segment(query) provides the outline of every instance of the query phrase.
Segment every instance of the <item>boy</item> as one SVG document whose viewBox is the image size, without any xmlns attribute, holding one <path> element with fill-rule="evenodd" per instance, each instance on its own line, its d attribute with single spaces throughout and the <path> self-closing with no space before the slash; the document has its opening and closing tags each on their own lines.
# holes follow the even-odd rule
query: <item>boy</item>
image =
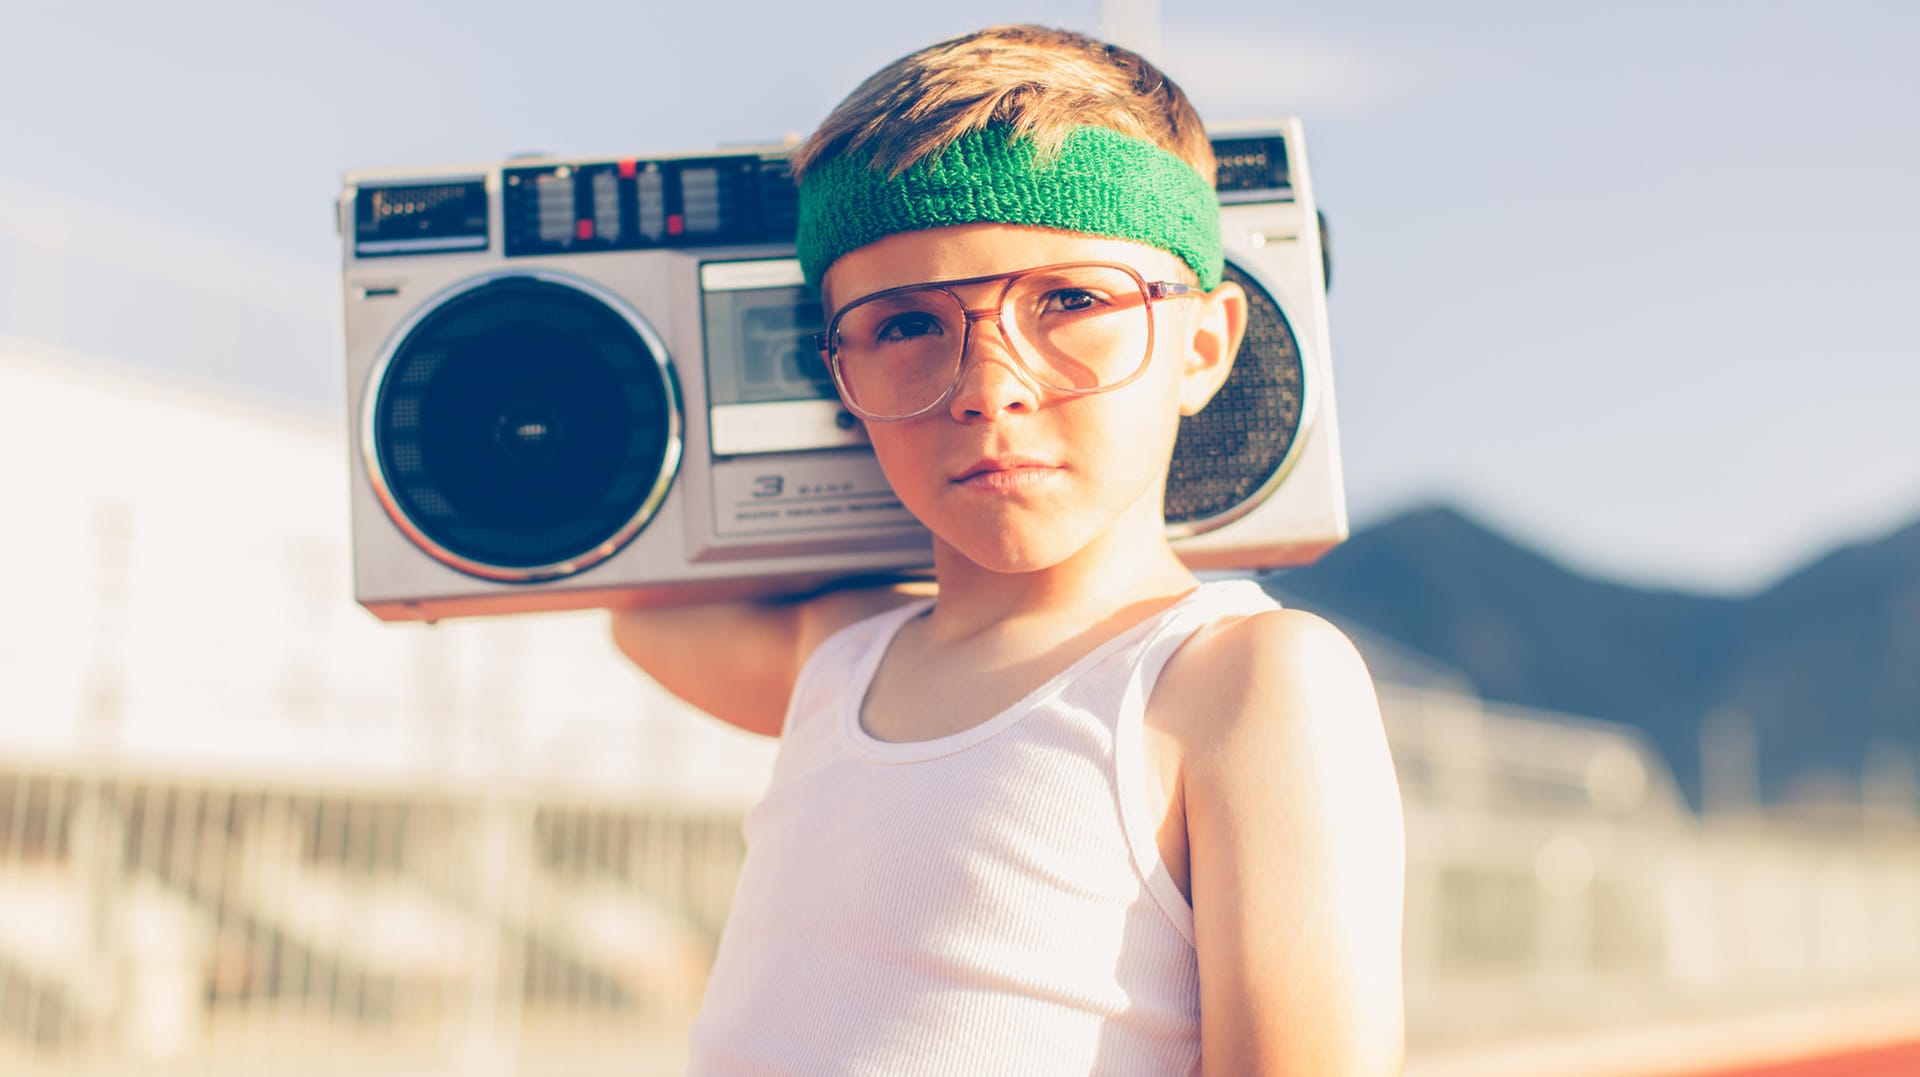
<svg viewBox="0 0 1920 1077">
<path fill-rule="evenodd" d="M 1400 947 L 1404 841 L 1397 788 L 1369 677 L 1349 641 L 1313 615 L 1280 609 L 1248 580 L 1199 584 L 1166 542 L 1161 505 L 1178 418 L 1202 408 L 1227 375 L 1246 320 L 1246 297 L 1222 275 L 1211 148 L 1187 98 L 1141 57 L 1064 31 L 1000 26 L 936 45 L 891 64 L 856 90 L 797 153 L 801 262 L 830 316 L 821 351 L 900 499 L 933 534 L 937 598 L 848 589 L 793 602 L 618 611 L 612 626 L 621 649 L 675 693 L 733 725 L 783 739 L 769 790 L 745 821 L 748 855 L 690 1047 L 694 1073 L 1008 1074 L 1027 1073 L 1386 1074 L 1400 1071 L 1403 1047 Z"/>
</svg>

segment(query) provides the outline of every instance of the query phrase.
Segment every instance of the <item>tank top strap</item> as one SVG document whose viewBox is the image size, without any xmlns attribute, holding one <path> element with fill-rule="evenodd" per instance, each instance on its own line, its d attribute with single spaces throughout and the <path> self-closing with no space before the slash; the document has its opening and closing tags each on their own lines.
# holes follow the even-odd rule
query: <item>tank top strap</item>
<svg viewBox="0 0 1920 1077">
<path fill-rule="evenodd" d="M 1134 678 L 1143 688 L 1142 702 L 1151 692 L 1165 666 L 1179 648 L 1199 629 L 1224 618 L 1242 616 L 1279 608 L 1279 603 L 1255 581 L 1248 579 L 1230 579 L 1204 583 L 1164 615 L 1161 623 L 1141 643 L 1134 665 Z"/>
<path fill-rule="evenodd" d="M 841 627 L 817 645 L 804 662 L 789 697 L 781 740 L 788 743 L 801 734 L 813 735 L 816 728 L 830 731 L 834 723 L 819 718 L 839 713 L 847 696 L 864 697 L 865 690 L 894 636 L 905 623 L 929 609 L 934 599 L 923 597 L 883 611 Z"/>
<path fill-rule="evenodd" d="M 1280 604 L 1253 580 L 1238 579 L 1206 583 L 1162 616 L 1158 625 L 1141 640 L 1131 658 L 1113 724 L 1113 778 L 1125 839 L 1140 878 L 1166 916 L 1191 945 L 1195 940 L 1192 908 L 1159 854 L 1158 833 L 1162 820 L 1152 816 L 1164 797 L 1149 797 L 1144 730 L 1145 709 L 1157 680 L 1174 653 L 1200 629 L 1224 617 L 1241 616 L 1278 608 Z"/>
</svg>

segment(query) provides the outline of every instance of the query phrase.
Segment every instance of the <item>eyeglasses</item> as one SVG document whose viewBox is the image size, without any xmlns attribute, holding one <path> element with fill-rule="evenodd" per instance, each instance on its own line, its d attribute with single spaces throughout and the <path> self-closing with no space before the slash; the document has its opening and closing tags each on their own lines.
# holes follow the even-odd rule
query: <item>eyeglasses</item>
<svg viewBox="0 0 1920 1077">
<path fill-rule="evenodd" d="M 967 343 L 974 321 L 995 320 L 1009 351 L 1034 382 L 1058 394 L 1085 395 L 1119 389 L 1140 377 L 1151 360 L 1154 332 L 1151 304 L 1161 299 L 1205 295 L 1199 287 L 1169 281 L 1147 282 L 1135 269 L 1121 264 L 1085 262 L 1048 265 L 1001 274 L 896 287 L 858 298 L 840 309 L 815 340 L 849 409 L 868 422 L 914 418 L 944 404 L 959 383 Z M 956 288 L 999 283 L 998 302 L 979 308 L 968 307 Z"/>
</svg>

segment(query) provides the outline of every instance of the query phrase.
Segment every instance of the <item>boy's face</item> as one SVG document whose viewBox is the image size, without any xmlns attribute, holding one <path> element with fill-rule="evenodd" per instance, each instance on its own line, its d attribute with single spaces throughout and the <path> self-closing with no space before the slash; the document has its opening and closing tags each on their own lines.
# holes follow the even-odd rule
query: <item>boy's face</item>
<svg viewBox="0 0 1920 1077">
<path fill-rule="evenodd" d="M 1034 571 L 1058 564 L 1095 541 L 1128 529 L 1159 535 L 1166 473 L 1180 416 L 1198 410 L 1225 379 L 1245 321 L 1245 298 L 1229 283 L 1208 296 L 1165 298 L 1150 305 L 1154 325 L 1152 357 L 1140 378 L 1113 391 L 1075 397 L 1040 386 L 1011 352 L 1000 324 L 990 318 L 973 324 L 954 391 L 941 405 L 912 419 L 866 424 L 880 463 L 901 502 L 943 542 L 974 563 L 998 573 Z M 1181 260 L 1167 252 L 1128 241 L 1004 224 L 968 224 L 890 236 L 838 258 L 822 280 L 823 299 L 830 313 L 863 296 L 905 285 L 979 277 L 1057 263 L 1094 261 L 1129 265 L 1149 282 L 1191 280 Z M 1000 285 L 988 283 L 957 288 L 968 307 L 992 306 Z"/>
</svg>

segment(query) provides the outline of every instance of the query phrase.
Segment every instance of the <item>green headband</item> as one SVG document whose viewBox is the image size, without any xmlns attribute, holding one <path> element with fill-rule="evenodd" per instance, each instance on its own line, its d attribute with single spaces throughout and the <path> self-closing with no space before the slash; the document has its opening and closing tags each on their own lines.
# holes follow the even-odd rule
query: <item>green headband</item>
<svg viewBox="0 0 1920 1077">
<path fill-rule="evenodd" d="M 1102 126 L 1074 129 L 1053 161 L 1038 165 L 1032 142 L 1013 139 L 1007 126 L 997 125 L 966 134 L 943 151 L 920 160 L 892 179 L 860 154 L 842 154 L 809 170 L 799 191 L 798 256 L 807 282 L 816 289 L 826 269 L 840 256 L 891 234 L 957 224 L 983 222 L 1038 226 L 1139 242 L 1177 255 L 1193 269 L 1203 289 L 1218 286 L 1223 272 L 1218 200 L 1214 189 L 1190 164 L 1162 148 Z"/>
</svg>

